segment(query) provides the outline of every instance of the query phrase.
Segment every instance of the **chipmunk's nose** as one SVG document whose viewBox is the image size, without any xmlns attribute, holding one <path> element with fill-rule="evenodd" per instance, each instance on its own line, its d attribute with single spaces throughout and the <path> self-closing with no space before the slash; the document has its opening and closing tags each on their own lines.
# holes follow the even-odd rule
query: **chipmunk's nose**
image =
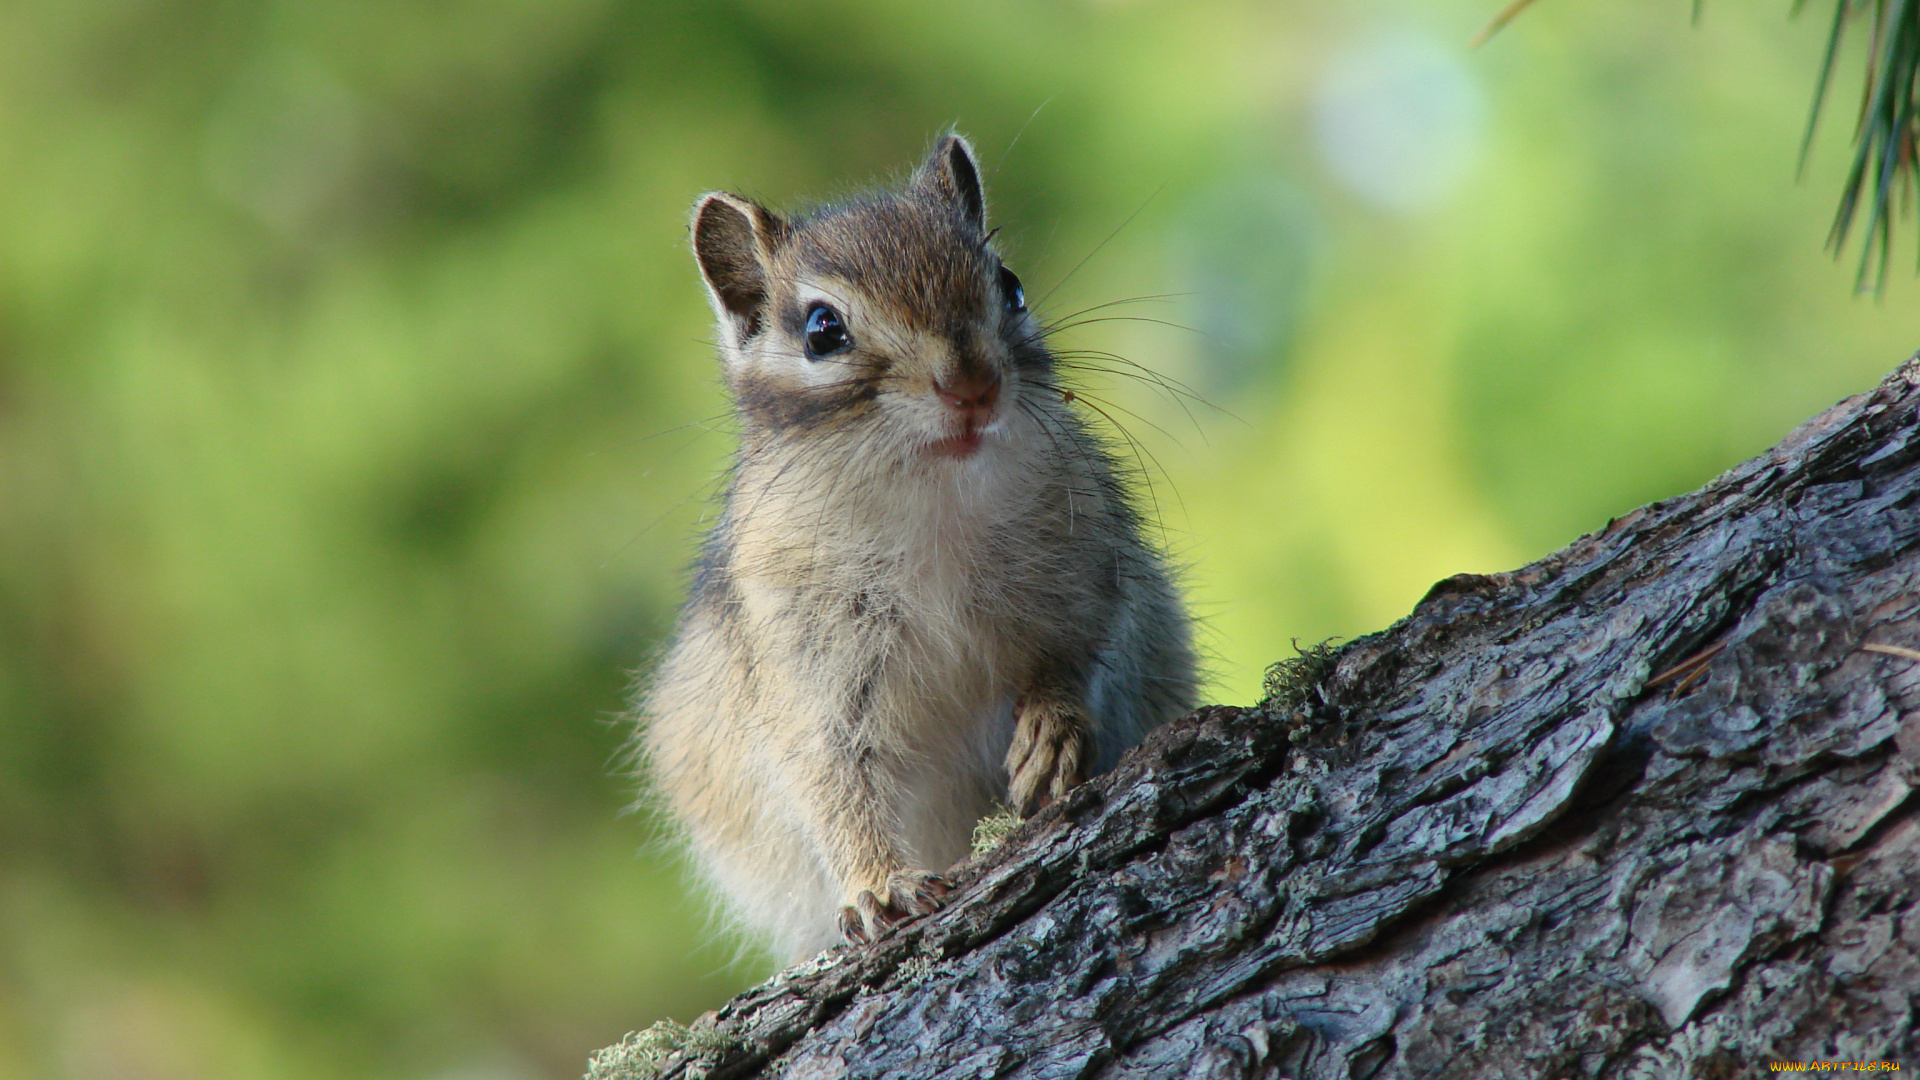
<svg viewBox="0 0 1920 1080">
<path fill-rule="evenodd" d="M 959 373 L 944 382 L 936 380 L 933 388 L 939 399 L 952 408 L 967 413 L 990 411 L 997 400 L 1001 382 L 997 371 L 985 374 Z"/>
</svg>

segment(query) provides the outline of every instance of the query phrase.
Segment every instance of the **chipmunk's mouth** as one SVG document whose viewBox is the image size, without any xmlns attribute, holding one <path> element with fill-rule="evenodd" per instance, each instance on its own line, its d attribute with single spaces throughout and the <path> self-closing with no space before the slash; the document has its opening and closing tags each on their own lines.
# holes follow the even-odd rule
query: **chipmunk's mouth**
<svg viewBox="0 0 1920 1080">
<path fill-rule="evenodd" d="M 968 425 L 961 434 L 941 439 L 930 445 L 929 452 L 936 457 L 961 460 L 971 457 L 978 452 L 984 441 L 985 433 L 984 429 Z"/>
<path fill-rule="evenodd" d="M 952 422 L 947 435 L 928 444 L 926 453 L 935 458 L 960 461 L 969 460 L 979 454 L 990 440 L 1005 436 L 1001 418 L 990 411 L 983 410 L 970 415 L 951 417 Z"/>
</svg>

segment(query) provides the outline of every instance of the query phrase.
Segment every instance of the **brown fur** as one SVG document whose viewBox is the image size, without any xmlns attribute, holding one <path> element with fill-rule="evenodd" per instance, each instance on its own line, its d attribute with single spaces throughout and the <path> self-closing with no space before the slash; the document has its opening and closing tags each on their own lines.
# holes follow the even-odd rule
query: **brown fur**
<svg viewBox="0 0 1920 1080">
<path fill-rule="evenodd" d="M 640 750 L 661 803 L 682 829 L 695 863 L 744 924 L 786 955 L 807 955 L 842 937 L 863 941 L 896 920 L 938 906 L 945 886 L 932 872 L 966 855 L 972 824 L 1010 796 L 1023 814 L 1056 798 L 1192 703 L 1194 674 L 1187 619 L 1158 554 L 1147 544 L 1109 454 L 1062 397 L 1037 322 L 1008 304 L 970 148 L 947 135 L 903 191 L 878 194 L 787 221 L 744 199 L 717 193 L 700 200 L 692 232 L 719 324 L 726 376 L 743 429 L 735 471 L 672 645 L 640 704 Z M 852 335 L 847 351 L 812 360 L 803 346 L 809 309 L 830 304 Z M 977 440 L 969 452 L 941 451 L 961 434 Z"/>
</svg>

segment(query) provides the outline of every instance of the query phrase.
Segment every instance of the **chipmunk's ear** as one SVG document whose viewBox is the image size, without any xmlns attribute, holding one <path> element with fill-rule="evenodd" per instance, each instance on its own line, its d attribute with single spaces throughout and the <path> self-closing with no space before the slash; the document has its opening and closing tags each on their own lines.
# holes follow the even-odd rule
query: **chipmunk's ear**
<svg viewBox="0 0 1920 1080">
<path fill-rule="evenodd" d="M 940 138 L 912 181 L 914 189 L 947 203 L 964 221 L 975 229 L 984 232 L 985 226 L 983 190 L 973 150 L 965 138 L 955 133 L 950 133 Z"/>
<path fill-rule="evenodd" d="M 751 200 L 723 192 L 704 195 L 696 205 L 691 229 L 695 255 L 715 310 L 735 346 L 758 333 L 763 324 L 763 312 L 770 295 L 770 262 L 784 238 L 786 225 L 779 217 Z"/>
</svg>

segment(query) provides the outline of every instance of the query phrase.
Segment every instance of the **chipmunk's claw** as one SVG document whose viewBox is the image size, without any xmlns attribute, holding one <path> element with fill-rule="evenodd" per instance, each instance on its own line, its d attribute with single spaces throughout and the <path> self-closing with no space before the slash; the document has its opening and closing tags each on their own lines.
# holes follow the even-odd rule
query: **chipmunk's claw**
<svg viewBox="0 0 1920 1080">
<path fill-rule="evenodd" d="M 913 916 L 930 913 L 943 905 L 950 888 L 949 884 L 938 875 L 921 871 L 901 871 L 890 875 L 885 888 L 889 898 L 884 902 L 871 890 L 862 890 L 856 895 L 854 904 L 841 908 L 839 920 L 842 935 L 849 943 L 866 944 L 875 939 L 888 928 Z"/>
<path fill-rule="evenodd" d="M 852 906 L 845 906 L 840 909 L 838 920 L 841 936 L 848 944 L 861 945 L 867 944 L 869 940 L 859 908 Z M 871 893 L 862 891 L 861 898 L 870 897 Z"/>
</svg>

